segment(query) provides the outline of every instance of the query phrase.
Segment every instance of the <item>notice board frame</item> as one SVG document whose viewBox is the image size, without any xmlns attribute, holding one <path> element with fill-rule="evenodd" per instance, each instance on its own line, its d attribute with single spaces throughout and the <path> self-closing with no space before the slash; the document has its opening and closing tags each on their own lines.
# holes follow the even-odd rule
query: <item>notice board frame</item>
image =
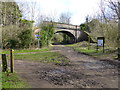
<svg viewBox="0 0 120 90">
<path fill-rule="evenodd" d="M 105 41 L 105 37 L 97 37 L 97 52 L 99 47 L 103 47 L 103 54 L 104 52 L 104 47 Z"/>
</svg>

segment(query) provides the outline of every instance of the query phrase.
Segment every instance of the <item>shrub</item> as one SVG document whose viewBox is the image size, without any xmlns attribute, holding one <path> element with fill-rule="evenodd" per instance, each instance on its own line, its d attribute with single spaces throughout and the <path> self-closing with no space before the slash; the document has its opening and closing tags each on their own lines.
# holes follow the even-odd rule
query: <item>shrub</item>
<svg viewBox="0 0 120 90">
<path fill-rule="evenodd" d="M 49 46 L 53 38 L 55 30 L 54 32 L 54 28 L 53 24 L 48 24 L 46 25 L 44 27 L 44 24 L 41 28 L 40 37 L 40 43 L 41 47 L 48 46 Z"/>
<path fill-rule="evenodd" d="M 22 31 L 19 35 L 18 35 L 20 47 L 23 48 L 28 48 L 30 45 L 32 41 L 32 30 L 30 29 Z"/>
</svg>

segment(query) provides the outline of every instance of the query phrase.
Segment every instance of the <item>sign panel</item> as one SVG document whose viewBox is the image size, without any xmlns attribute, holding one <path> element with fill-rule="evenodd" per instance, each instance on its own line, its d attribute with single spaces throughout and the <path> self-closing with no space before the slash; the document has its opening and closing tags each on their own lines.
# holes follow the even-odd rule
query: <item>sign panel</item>
<svg viewBox="0 0 120 90">
<path fill-rule="evenodd" d="M 99 47 L 103 47 L 103 54 L 104 52 L 104 48 L 105 38 L 103 37 L 97 37 L 97 52 L 99 48 Z"/>
<path fill-rule="evenodd" d="M 104 37 L 97 37 L 97 45 L 100 46 L 104 46 Z"/>
<path fill-rule="evenodd" d="M 40 39 L 40 35 L 36 35 L 37 39 Z"/>
<path fill-rule="evenodd" d="M 36 37 L 40 37 L 40 35 L 36 35 Z"/>
<path fill-rule="evenodd" d="M 98 40 L 98 46 L 103 46 L 104 44 L 103 40 Z"/>
</svg>

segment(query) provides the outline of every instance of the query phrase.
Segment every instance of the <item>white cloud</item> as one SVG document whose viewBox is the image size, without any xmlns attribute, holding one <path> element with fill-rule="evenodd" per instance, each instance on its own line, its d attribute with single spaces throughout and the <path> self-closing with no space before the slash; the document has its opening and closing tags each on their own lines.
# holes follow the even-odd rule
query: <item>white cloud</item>
<svg viewBox="0 0 120 90">
<path fill-rule="evenodd" d="M 60 14 L 61 12 L 68 11 L 72 13 L 72 15 L 73 15 L 71 20 L 72 24 L 76 24 L 80 25 L 79 24 L 84 22 L 85 21 L 85 17 L 88 15 L 92 15 L 97 11 L 99 6 L 98 3 L 100 0 L 39 0 L 42 6 L 41 6 L 43 10 L 43 12 L 48 13 L 54 12 L 55 10 L 56 15 L 59 16 L 56 14 Z"/>
<path fill-rule="evenodd" d="M 49 15 L 49 16 L 51 15 L 55 17 L 58 17 L 60 13 L 67 11 L 65 12 L 71 12 L 72 14 L 73 15 L 71 21 L 72 19 L 71 23 L 74 24 L 80 25 L 79 24 L 84 22 L 85 21 L 85 17 L 88 15 L 92 15 L 97 11 L 99 7 L 98 2 L 100 2 L 100 0 L 28 0 L 30 1 L 34 1 L 38 2 L 38 4 L 40 8 L 41 13 L 44 15 Z M 18 1 L 20 0 L 16 0 Z"/>
<path fill-rule="evenodd" d="M 63 11 L 66 7 L 65 3 L 63 1 L 65 0 L 28 0 L 32 2 L 33 1 L 39 3 L 40 7 L 40 9 L 44 10 L 43 11 L 48 13 L 49 12 L 54 10 Z"/>
<path fill-rule="evenodd" d="M 75 13 L 73 14 L 72 23 L 74 24 L 78 24 L 79 26 L 79 24 L 84 22 L 85 21 L 85 17 L 88 15 L 92 15 L 97 11 L 99 7 L 98 2 L 101 0 L 71 0 L 71 6 L 70 4 L 71 8 L 70 6 L 71 9 L 70 10 Z"/>
</svg>

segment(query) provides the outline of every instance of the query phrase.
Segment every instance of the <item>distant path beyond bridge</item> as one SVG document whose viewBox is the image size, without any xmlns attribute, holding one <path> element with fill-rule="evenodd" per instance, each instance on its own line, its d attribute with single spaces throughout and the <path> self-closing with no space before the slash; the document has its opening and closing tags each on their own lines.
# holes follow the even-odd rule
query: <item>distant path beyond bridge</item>
<svg viewBox="0 0 120 90">
<path fill-rule="evenodd" d="M 54 46 L 53 48 L 53 52 L 54 50 L 62 54 L 68 58 L 71 62 L 70 65 L 66 66 L 61 66 L 50 64 L 34 62 L 23 60 L 15 60 L 15 66 L 16 70 L 21 77 L 30 84 L 32 88 L 118 88 L 118 70 L 117 66 L 113 65 L 110 64 L 104 61 L 101 61 L 80 53 L 78 53 L 72 49 L 68 47 L 62 46 Z"/>
</svg>

